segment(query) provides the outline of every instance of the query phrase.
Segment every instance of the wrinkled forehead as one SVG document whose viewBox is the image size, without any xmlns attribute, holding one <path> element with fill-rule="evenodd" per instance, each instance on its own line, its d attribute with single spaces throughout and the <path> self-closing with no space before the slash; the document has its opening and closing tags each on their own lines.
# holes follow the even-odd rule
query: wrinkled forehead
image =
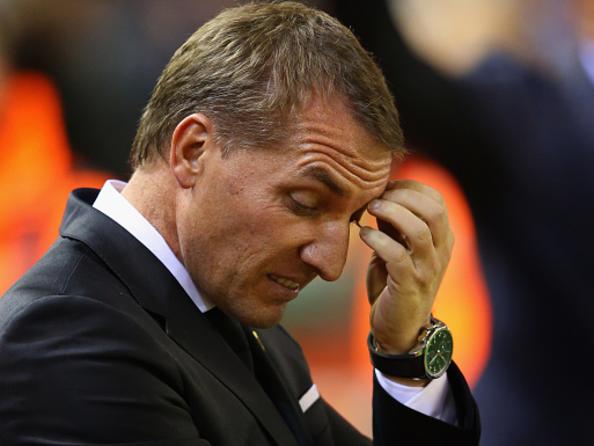
<svg viewBox="0 0 594 446">
<path fill-rule="evenodd" d="M 299 164 L 303 169 L 315 174 L 322 180 L 329 175 L 323 175 L 324 170 L 329 170 L 362 189 L 379 189 L 383 192 L 389 178 L 393 156 L 391 150 L 375 138 L 354 116 L 351 110 L 340 97 L 321 98 L 314 96 L 296 117 L 291 138 L 300 158 Z"/>
</svg>

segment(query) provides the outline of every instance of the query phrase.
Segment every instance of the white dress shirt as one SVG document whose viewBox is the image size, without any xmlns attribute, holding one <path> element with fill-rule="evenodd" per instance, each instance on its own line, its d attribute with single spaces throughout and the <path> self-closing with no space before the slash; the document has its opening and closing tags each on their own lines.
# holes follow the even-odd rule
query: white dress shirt
<svg viewBox="0 0 594 446">
<path fill-rule="evenodd" d="M 158 258 L 161 263 L 167 268 L 193 301 L 199 311 L 206 312 L 215 306 L 206 300 L 199 292 L 186 269 L 173 252 L 159 232 L 145 219 L 143 215 L 120 194 L 127 183 L 115 180 L 108 180 L 101 190 L 93 206 L 124 228 Z M 396 383 L 388 379 L 376 369 L 375 373 L 379 383 L 386 392 L 398 401 L 410 408 L 429 416 L 454 424 L 456 420 L 455 407 L 446 375 L 432 381 L 426 387 L 410 387 Z M 300 404 L 304 412 L 320 397 L 314 384 L 301 398 Z"/>
</svg>

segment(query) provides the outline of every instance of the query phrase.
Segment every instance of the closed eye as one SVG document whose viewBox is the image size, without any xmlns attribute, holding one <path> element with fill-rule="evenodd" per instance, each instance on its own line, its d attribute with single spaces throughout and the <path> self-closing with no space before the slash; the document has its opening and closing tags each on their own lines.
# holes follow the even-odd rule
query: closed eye
<svg viewBox="0 0 594 446">
<path fill-rule="evenodd" d="M 299 215 L 313 215 L 319 210 L 320 200 L 319 195 L 311 191 L 305 190 L 300 190 L 288 194 L 289 202 L 289 206 L 293 211 Z"/>
<path fill-rule="evenodd" d="M 289 207 L 295 214 L 305 216 L 310 216 L 316 214 L 318 210 L 316 206 L 309 206 L 295 199 L 291 196 L 289 196 Z"/>
</svg>

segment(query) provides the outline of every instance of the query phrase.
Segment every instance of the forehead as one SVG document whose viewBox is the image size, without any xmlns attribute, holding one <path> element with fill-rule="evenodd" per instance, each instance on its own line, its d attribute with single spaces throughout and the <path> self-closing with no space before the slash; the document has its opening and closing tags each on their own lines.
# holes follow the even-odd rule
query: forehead
<svg viewBox="0 0 594 446">
<path fill-rule="evenodd" d="M 297 117 L 292 136 L 292 146 L 296 148 L 297 165 L 302 174 L 312 176 L 324 183 L 336 193 L 347 193 L 354 188 L 363 192 L 382 194 L 389 178 L 392 154 L 388 148 L 376 140 L 354 117 L 346 103 L 339 97 L 322 98 L 314 96 L 302 110 Z"/>
</svg>

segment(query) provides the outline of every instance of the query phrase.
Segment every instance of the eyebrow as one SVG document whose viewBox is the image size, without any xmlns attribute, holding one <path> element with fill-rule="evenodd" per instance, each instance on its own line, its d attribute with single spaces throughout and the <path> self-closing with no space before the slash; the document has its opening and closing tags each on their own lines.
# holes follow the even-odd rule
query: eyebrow
<svg viewBox="0 0 594 446">
<path fill-rule="evenodd" d="M 346 196 L 348 195 L 347 191 L 338 184 L 326 170 L 318 166 L 311 166 L 303 171 L 302 176 L 312 177 L 325 185 L 329 189 L 336 194 L 342 196 Z"/>
</svg>

